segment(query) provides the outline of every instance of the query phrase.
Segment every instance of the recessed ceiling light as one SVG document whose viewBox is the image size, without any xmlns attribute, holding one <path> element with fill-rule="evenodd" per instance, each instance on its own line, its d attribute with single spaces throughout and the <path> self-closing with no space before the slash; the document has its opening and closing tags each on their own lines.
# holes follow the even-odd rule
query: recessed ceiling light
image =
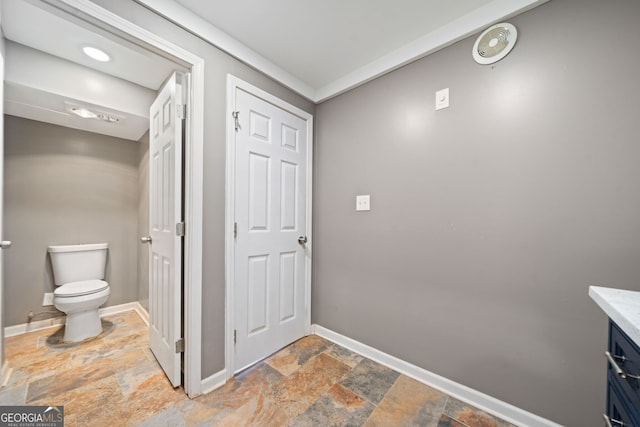
<svg viewBox="0 0 640 427">
<path fill-rule="evenodd" d="M 106 62 L 110 60 L 111 59 L 109 55 L 105 52 L 97 48 L 89 46 L 85 46 L 84 48 L 83 46 L 83 51 L 86 55 L 95 60 L 102 62 Z"/>
<path fill-rule="evenodd" d="M 70 108 L 71 112 L 78 116 L 86 119 L 87 118 L 98 118 L 98 114 L 97 114 L 92 111 L 85 108 L 79 107 L 74 107 Z"/>
</svg>

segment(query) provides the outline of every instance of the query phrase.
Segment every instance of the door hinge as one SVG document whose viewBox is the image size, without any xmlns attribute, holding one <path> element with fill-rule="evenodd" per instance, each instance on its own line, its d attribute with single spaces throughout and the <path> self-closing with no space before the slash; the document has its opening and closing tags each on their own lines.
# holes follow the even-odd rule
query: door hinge
<svg viewBox="0 0 640 427">
<path fill-rule="evenodd" d="M 237 330 L 234 329 L 234 344 L 238 343 L 237 342 Z"/>
<path fill-rule="evenodd" d="M 175 344 L 175 352 L 178 353 L 183 353 L 185 350 L 185 343 L 184 338 L 180 338 Z"/>
<path fill-rule="evenodd" d="M 234 222 L 233 232 L 234 238 L 237 238 L 237 222 Z"/>
<path fill-rule="evenodd" d="M 185 223 L 183 222 L 181 222 L 176 224 L 176 235 L 180 237 L 184 237 L 185 235 Z"/>
<path fill-rule="evenodd" d="M 182 105 L 177 105 L 176 110 L 178 119 L 182 120 L 186 119 L 187 109 L 186 104 L 180 104 Z"/>
</svg>

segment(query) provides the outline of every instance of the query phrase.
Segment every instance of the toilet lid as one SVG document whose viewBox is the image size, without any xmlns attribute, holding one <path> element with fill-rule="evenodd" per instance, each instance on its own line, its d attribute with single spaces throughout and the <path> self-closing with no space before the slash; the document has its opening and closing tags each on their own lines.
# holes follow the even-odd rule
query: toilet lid
<svg viewBox="0 0 640 427">
<path fill-rule="evenodd" d="M 89 280 L 85 281 L 71 282 L 58 287 L 54 292 L 54 296 L 59 297 L 65 297 L 80 296 L 98 292 L 108 288 L 108 283 L 101 280 Z"/>
</svg>

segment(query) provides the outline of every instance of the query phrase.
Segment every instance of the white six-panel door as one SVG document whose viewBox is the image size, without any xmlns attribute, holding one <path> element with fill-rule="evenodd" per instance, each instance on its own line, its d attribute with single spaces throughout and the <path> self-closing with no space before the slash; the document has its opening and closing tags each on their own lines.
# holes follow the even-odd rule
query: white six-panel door
<svg viewBox="0 0 640 427">
<path fill-rule="evenodd" d="M 149 291 L 150 331 L 150 347 L 174 387 L 180 386 L 181 380 L 181 355 L 176 350 L 176 343 L 181 337 L 181 300 L 182 268 L 181 263 L 182 239 L 176 231 L 177 224 L 182 221 L 182 203 L 178 202 L 182 197 L 182 160 L 183 126 L 178 110 L 184 103 L 183 94 L 183 84 L 184 76 L 176 73 L 168 80 L 150 109 L 150 225 L 150 287 Z"/>
<path fill-rule="evenodd" d="M 237 119 L 235 125 L 235 211 L 236 233 L 234 251 L 234 319 L 235 337 L 234 370 L 237 371 L 259 360 L 305 335 L 306 329 L 305 296 L 307 250 L 304 239 L 307 234 L 306 212 L 307 200 L 307 121 L 236 87 L 234 96 Z"/>
</svg>

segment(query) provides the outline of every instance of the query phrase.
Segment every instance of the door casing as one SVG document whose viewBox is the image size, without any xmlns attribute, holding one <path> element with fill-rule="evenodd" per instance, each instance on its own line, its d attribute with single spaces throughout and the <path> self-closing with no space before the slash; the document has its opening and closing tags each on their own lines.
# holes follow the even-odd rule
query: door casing
<svg viewBox="0 0 640 427">
<path fill-rule="evenodd" d="M 195 397 L 202 393 L 201 358 L 202 334 L 202 246 L 203 224 L 203 159 L 204 137 L 204 59 L 125 19 L 87 0 L 46 0 L 46 2 L 62 10 L 73 13 L 100 28 L 105 29 L 139 45 L 143 48 L 164 53 L 189 69 L 190 76 L 185 133 L 184 203 L 186 230 L 184 245 L 184 316 L 183 320 L 185 345 L 184 360 L 184 389 L 189 397 Z"/>
<path fill-rule="evenodd" d="M 225 203 L 226 207 L 225 254 L 226 259 L 225 266 L 225 370 L 227 379 L 233 377 L 235 371 L 234 362 L 234 322 L 235 310 L 234 301 L 235 265 L 234 234 L 235 210 L 235 123 L 233 119 L 235 91 L 241 89 L 292 114 L 301 118 L 306 121 L 307 145 L 306 200 L 307 247 L 308 255 L 305 261 L 305 335 L 311 334 L 311 300 L 312 246 L 313 242 L 312 231 L 313 145 L 313 115 L 302 110 L 230 74 L 227 77 L 226 152 L 226 174 Z"/>
<path fill-rule="evenodd" d="M 4 239 L 4 232 L 3 223 L 4 219 L 3 196 L 4 182 L 3 184 L 4 154 L 4 40 L 0 40 L 1 45 L 0 48 L 0 81 L 2 84 L 0 87 L 0 100 L 2 100 L 2 104 L 0 104 L 0 240 Z M 2 311 L 3 303 L 3 261 L 2 250 L 0 247 L 0 385 L 4 385 L 8 378 L 9 366 L 5 359 L 4 344 L 4 324 L 2 323 L 3 315 Z"/>
</svg>

